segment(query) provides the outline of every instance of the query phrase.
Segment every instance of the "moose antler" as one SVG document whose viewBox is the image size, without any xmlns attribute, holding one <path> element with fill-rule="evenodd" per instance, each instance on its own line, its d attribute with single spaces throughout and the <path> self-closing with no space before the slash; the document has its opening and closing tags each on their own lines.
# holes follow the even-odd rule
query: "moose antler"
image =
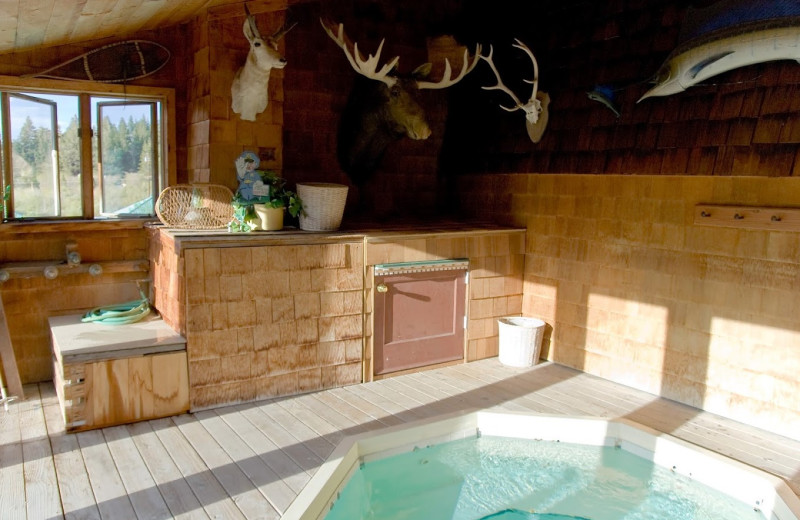
<svg viewBox="0 0 800 520">
<path fill-rule="evenodd" d="M 383 82 L 390 88 L 397 82 L 397 78 L 388 75 L 397 64 L 400 56 L 396 56 L 378 71 L 377 69 L 385 39 L 382 39 L 374 56 L 370 54 L 367 59 L 364 59 L 359 51 L 356 43 L 352 44 L 353 52 L 350 51 L 351 44 L 344 31 L 342 23 L 337 24 L 333 22 L 319 19 L 325 31 L 337 44 L 344 51 L 345 55 L 353 68 L 356 72 L 368 78 Z"/>
<path fill-rule="evenodd" d="M 536 123 L 542 110 L 541 101 L 537 98 L 538 82 L 538 64 L 533 54 L 527 46 L 518 39 L 514 39 L 516 43 L 513 46 L 526 52 L 533 62 L 534 72 L 534 76 L 532 80 L 523 80 L 527 83 L 533 85 L 532 93 L 530 98 L 526 103 L 522 103 L 519 99 L 503 82 L 497 69 L 492 60 L 493 49 L 490 45 L 490 51 L 488 56 L 479 55 L 487 62 L 497 78 L 497 85 L 481 87 L 485 90 L 499 90 L 508 94 L 516 104 L 511 108 L 501 105 L 499 107 L 509 112 L 511 112 L 522 109 L 526 115 L 526 119 L 532 123 Z"/>
<path fill-rule="evenodd" d="M 471 63 L 469 57 L 468 50 L 464 49 L 464 55 L 461 70 L 457 77 L 451 78 L 452 71 L 449 59 L 445 58 L 445 69 L 444 74 L 441 80 L 437 82 L 423 81 L 417 81 L 417 85 L 418 89 L 441 89 L 446 88 L 455 84 L 462 80 L 466 75 L 474 69 L 481 57 L 481 45 L 477 44 L 474 56 Z"/>
</svg>

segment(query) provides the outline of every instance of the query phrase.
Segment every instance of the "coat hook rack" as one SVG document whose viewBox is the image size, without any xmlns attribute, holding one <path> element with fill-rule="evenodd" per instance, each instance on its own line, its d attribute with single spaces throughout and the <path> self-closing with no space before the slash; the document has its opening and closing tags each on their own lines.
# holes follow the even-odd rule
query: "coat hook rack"
<svg viewBox="0 0 800 520">
<path fill-rule="evenodd" d="M 784 207 L 738 206 L 707 204 L 700 204 L 695 206 L 694 217 L 694 225 L 729 227 L 745 229 L 753 229 L 800 232 L 800 208 Z"/>
<path fill-rule="evenodd" d="M 77 243 L 69 240 L 65 245 L 65 258 L 60 260 L 15 262 L 0 264 L 0 286 L 13 278 L 35 278 L 41 276 L 49 280 L 54 280 L 61 275 L 80 274 L 87 273 L 92 276 L 98 276 L 104 273 L 148 272 L 149 268 L 149 261 L 143 260 L 130 260 L 82 263 Z"/>
<path fill-rule="evenodd" d="M 93 276 L 97 276 L 104 273 L 118 273 L 147 272 L 149 268 L 149 262 L 145 260 L 130 260 L 128 261 L 114 261 L 72 264 L 65 262 L 54 261 L 38 262 L 19 262 L 0 264 L 0 286 L 5 282 L 15 278 L 21 279 L 36 278 L 42 276 L 50 281 L 64 275 L 81 274 L 87 273 Z"/>
</svg>

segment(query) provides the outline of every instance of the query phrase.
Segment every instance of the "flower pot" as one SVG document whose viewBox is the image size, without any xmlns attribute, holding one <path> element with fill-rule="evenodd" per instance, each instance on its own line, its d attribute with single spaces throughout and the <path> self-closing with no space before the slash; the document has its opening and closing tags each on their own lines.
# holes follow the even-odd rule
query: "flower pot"
<svg viewBox="0 0 800 520">
<path fill-rule="evenodd" d="M 261 222 L 260 229 L 266 231 L 275 231 L 283 229 L 284 207 L 275 208 L 264 204 L 255 204 L 254 207 L 256 213 L 260 219 Z"/>
</svg>

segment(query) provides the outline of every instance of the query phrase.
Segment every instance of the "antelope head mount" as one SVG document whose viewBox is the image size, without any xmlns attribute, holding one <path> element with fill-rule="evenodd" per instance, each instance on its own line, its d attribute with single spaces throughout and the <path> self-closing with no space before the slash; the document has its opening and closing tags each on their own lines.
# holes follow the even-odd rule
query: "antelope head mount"
<svg viewBox="0 0 800 520">
<path fill-rule="evenodd" d="M 278 50 L 278 42 L 294 25 L 288 26 L 284 25 L 268 38 L 263 38 L 259 33 L 254 16 L 249 11 L 245 3 L 246 18 L 243 25 L 243 32 L 250 45 L 250 49 L 245 63 L 236 73 L 231 87 L 232 103 L 232 110 L 245 120 L 254 121 L 257 115 L 265 110 L 268 104 L 268 83 L 271 69 L 281 69 L 288 63 Z"/>
<path fill-rule="evenodd" d="M 362 185 L 378 166 L 385 150 L 390 143 L 404 137 L 419 140 L 427 139 L 431 133 L 424 111 L 416 99 L 418 91 L 428 89 L 443 89 L 458 83 L 477 65 L 481 50 L 479 44 L 472 59 L 465 48 L 461 70 L 454 76 L 450 61 L 445 58 L 445 70 L 441 80 L 434 82 L 425 80 L 432 66 L 429 62 L 416 68 L 409 77 L 400 77 L 395 71 L 400 56 L 395 56 L 379 68 L 381 53 L 385 40 L 381 41 L 374 56 L 363 57 L 358 48 L 358 44 L 350 41 L 344 31 L 343 25 L 321 19 L 322 26 L 327 34 L 343 51 L 352 68 L 366 80 L 356 82 L 340 120 L 337 147 L 338 158 L 342 168 L 356 185 Z"/>
<path fill-rule="evenodd" d="M 538 63 L 532 51 L 519 39 L 515 39 L 514 47 L 520 49 L 529 56 L 533 64 L 534 74 L 532 80 L 523 80 L 527 83 L 532 85 L 532 92 L 528 101 L 524 103 L 504 84 L 496 67 L 492 60 L 493 50 L 491 46 L 488 56 L 479 56 L 487 62 L 497 79 L 497 84 L 493 86 L 483 86 L 484 90 L 499 90 L 509 95 L 514 103 L 512 107 L 500 105 L 501 109 L 511 112 L 522 110 L 525 115 L 526 130 L 532 142 L 537 143 L 541 140 L 549 119 L 548 107 L 550 102 L 549 94 L 538 91 Z"/>
</svg>

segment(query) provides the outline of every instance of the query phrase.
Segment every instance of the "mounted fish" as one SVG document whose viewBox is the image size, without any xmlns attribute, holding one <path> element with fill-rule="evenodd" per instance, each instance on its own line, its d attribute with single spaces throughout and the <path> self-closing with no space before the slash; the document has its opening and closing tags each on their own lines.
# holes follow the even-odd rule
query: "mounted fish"
<svg viewBox="0 0 800 520">
<path fill-rule="evenodd" d="M 340 119 L 337 146 L 339 164 L 357 186 L 363 185 L 377 168 L 388 145 L 404 137 L 419 140 L 425 140 L 432 134 L 423 109 L 416 99 L 418 91 L 426 89 L 444 89 L 461 81 L 477 64 L 481 49 L 479 44 L 472 59 L 465 48 L 461 71 L 454 78 L 449 60 L 445 59 L 444 75 L 439 82 L 424 81 L 432 66 L 429 62 L 416 68 L 409 77 L 400 77 L 394 71 L 400 57 L 395 57 L 378 69 L 382 48 L 385 40 L 381 41 L 375 56 L 370 54 L 366 59 L 361 55 L 357 45 L 351 42 L 344 32 L 343 25 L 321 19 L 322 26 L 327 34 L 343 51 L 352 68 L 362 77 L 357 79 Z"/>
<path fill-rule="evenodd" d="M 590 100 L 597 101 L 607 108 L 618 118 L 621 116 L 616 100 L 616 89 L 613 88 L 607 85 L 596 85 L 592 90 L 587 92 L 587 96 Z"/>
<path fill-rule="evenodd" d="M 527 103 L 522 103 L 516 95 L 504 84 L 496 67 L 492 60 L 493 48 L 490 47 L 489 56 L 479 56 L 487 62 L 497 78 L 497 85 L 481 87 L 486 90 L 499 90 L 508 94 L 515 104 L 513 107 L 499 106 L 510 113 L 521 109 L 525 114 L 526 130 L 532 142 L 536 144 L 540 141 L 549 121 L 549 114 L 548 110 L 550 99 L 549 94 L 538 91 L 538 63 L 532 51 L 523 43 L 519 39 L 515 39 L 514 47 L 522 50 L 529 56 L 533 64 L 534 76 L 532 80 L 523 80 L 534 87 Z"/>
<path fill-rule="evenodd" d="M 682 27 L 679 44 L 670 54 L 655 76 L 655 85 L 642 96 L 639 101 L 651 97 L 675 94 L 717 75 L 740 67 L 777 60 L 800 60 L 800 0 L 768 0 L 764 1 L 740 0 L 724 0 L 703 9 L 689 9 Z"/>
<path fill-rule="evenodd" d="M 287 63 L 285 58 L 278 52 L 278 42 L 294 25 L 287 28 L 285 24 L 267 39 L 262 38 L 257 28 L 254 16 L 250 14 L 246 4 L 244 5 L 247 16 L 243 25 L 243 32 L 250 45 L 250 49 L 245 64 L 237 71 L 231 87 L 232 103 L 232 110 L 245 120 L 254 121 L 257 115 L 265 110 L 268 104 L 268 85 L 271 69 L 283 69 Z"/>
</svg>

